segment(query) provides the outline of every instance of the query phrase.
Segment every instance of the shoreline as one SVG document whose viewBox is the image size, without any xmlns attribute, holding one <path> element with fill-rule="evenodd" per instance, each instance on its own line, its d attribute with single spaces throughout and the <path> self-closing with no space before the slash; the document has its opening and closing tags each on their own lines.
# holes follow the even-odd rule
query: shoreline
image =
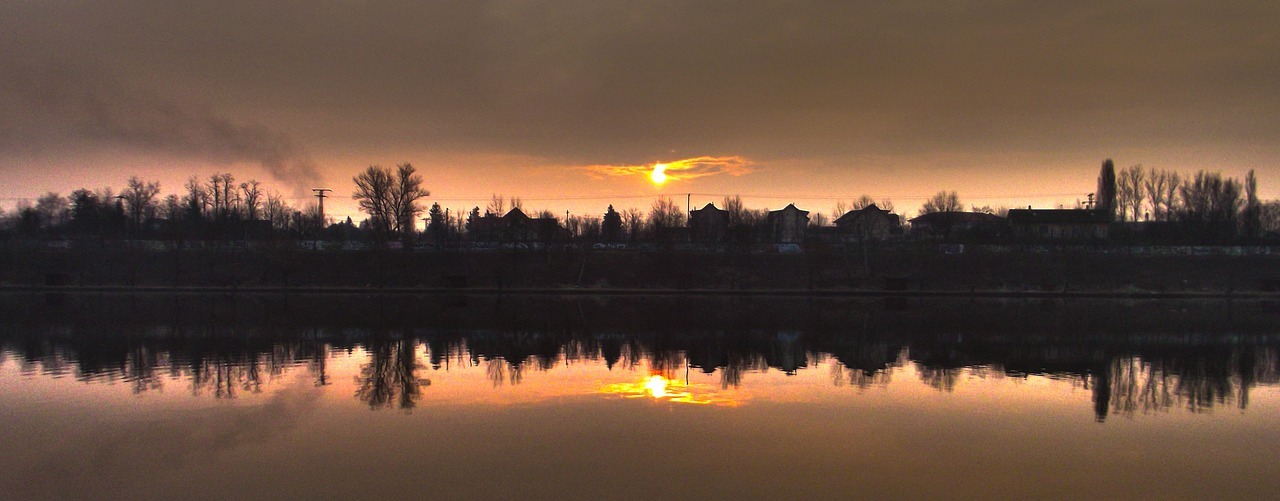
<svg viewBox="0 0 1280 501">
<path fill-rule="evenodd" d="M 0 284 L 0 293 L 26 292 L 33 293 L 110 293 L 162 294 L 166 293 L 189 294 L 262 294 L 339 295 L 349 294 L 402 295 L 491 296 L 495 295 L 562 296 L 742 296 L 885 298 L 944 297 L 971 298 L 1053 299 L 1057 298 L 1108 299 L 1280 299 L 1280 291 L 1153 291 L 1061 290 L 1057 291 L 945 290 L 906 290 L 902 291 L 859 289 L 727 289 L 624 288 L 524 287 L 500 288 L 482 287 L 472 288 L 416 287 L 301 286 L 297 287 L 265 286 L 222 287 L 216 286 L 141 286 L 107 285 L 64 286 Z"/>
</svg>

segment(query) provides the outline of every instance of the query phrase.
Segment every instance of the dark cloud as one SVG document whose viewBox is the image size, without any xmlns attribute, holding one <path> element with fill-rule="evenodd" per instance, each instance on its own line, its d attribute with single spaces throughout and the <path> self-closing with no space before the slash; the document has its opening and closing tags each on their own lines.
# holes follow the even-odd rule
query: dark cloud
<svg viewBox="0 0 1280 501">
<path fill-rule="evenodd" d="M 462 1 L 241 1 L 223 2 L 11 2 L 0 7 L 2 49 L 30 61 L 91 63 L 172 98 L 171 106 L 154 106 L 128 92 L 119 103 L 111 93 L 101 115 L 81 115 L 46 101 L 26 112 L 48 122 L 85 120 L 108 138 L 185 149 L 213 136 L 210 156 L 241 150 L 266 158 L 293 154 L 276 130 L 330 148 L 522 154 L 578 165 L 632 164 L 661 155 L 743 155 L 756 160 L 947 152 L 1066 151 L 1175 147 L 1237 148 L 1265 144 L 1280 133 L 1280 63 L 1279 4 L 1272 2 L 1218 2 L 802 1 L 798 2 Z M 263 123 L 271 130 L 259 130 L 240 123 Z M 96 77 L 70 74 L 68 80 Z"/>
</svg>

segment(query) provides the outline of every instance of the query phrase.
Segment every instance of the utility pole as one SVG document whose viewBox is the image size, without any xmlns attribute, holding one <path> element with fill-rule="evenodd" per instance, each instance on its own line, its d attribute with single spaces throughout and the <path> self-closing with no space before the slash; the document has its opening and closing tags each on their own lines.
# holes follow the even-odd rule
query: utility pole
<svg viewBox="0 0 1280 501">
<path fill-rule="evenodd" d="M 326 193 L 334 190 L 329 189 L 312 189 L 312 191 L 316 193 L 315 195 L 318 199 L 318 205 L 320 220 L 321 224 L 323 224 L 324 218 L 324 207 L 323 200 L 327 197 Z"/>
<path fill-rule="evenodd" d="M 691 216 L 691 193 L 687 193 L 686 210 L 686 227 L 688 227 L 690 222 Z"/>
</svg>

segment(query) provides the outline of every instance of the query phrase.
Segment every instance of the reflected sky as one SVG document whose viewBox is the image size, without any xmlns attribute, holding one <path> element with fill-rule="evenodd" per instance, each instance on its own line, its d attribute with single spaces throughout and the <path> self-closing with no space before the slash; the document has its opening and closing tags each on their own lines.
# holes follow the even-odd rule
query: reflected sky
<svg viewBox="0 0 1280 501">
<path fill-rule="evenodd" d="M 1267 446 L 1280 439 L 1276 344 L 1265 313 L 1270 305 L 1238 306 L 1225 333 L 1126 324 L 1127 336 L 1105 332 L 1114 342 L 1080 342 L 1084 334 L 1060 338 L 1025 329 L 1009 335 L 997 324 L 967 331 L 875 329 L 880 335 L 845 327 L 833 335 L 810 320 L 713 336 L 679 321 L 662 337 L 637 322 L 632 328 L 570 332 L 542 322 L 538 328 L 492 329 L 491 317 L 538 318 L 525 309 L 480 303 L 484 316 L 446 329 L 304 326 L 267 333 L 235 328 L 234 318 L 196 314 L 181 322 L 138 321 L 149 327 L 98 338 L 74 322 L 9 322 L 0 333 L 0 471 L 0 498 L 137 497 L 368 497 L 386 495 L 459 498 L 847 497 L 1262 497 L 1279 486 L 1280 453 Z M 532 310 L 577 313 L 590 320 L 589 307 L 571 302 L 536 305 Z M 902 314 L 949 326 L 941 308 L 913 308 Z M 198 328 L 208 317 L 227 328 L 216 335 Z M 238 302 L 235 310 L 260 326 L 251 306 Z M 1106 312 L 1109 305 L 1094 305 L 1079 311 Z M 1023 314 L 1027 305 L 994 310 Z M 894 317 L 873 304 L 866 311 Z"/>
</svg>

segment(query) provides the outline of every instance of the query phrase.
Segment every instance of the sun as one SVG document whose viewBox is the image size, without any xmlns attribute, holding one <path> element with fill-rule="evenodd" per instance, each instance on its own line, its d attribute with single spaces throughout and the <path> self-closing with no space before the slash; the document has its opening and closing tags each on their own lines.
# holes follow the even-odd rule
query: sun
<svg viewBox="0 0 1280 501">
<path fill-rule="evenodd" d="M 650 175 L 652 182 L 657 185 L 664 184 L 669 177 L 664 173 L 668 166 L 662 163 L 656 163 Z"/>
</svg>

